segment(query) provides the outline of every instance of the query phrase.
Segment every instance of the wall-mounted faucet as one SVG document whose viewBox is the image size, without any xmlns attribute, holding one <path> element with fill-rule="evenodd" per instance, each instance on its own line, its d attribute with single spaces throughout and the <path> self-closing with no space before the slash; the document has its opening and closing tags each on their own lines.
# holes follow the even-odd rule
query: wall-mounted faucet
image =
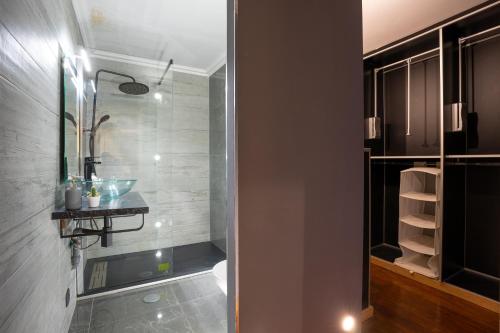
<svg viewBox="0 0 500 333">
<path fill-rule="evenodd" d="M 96 174 L 95 165 L 97 164 L 101 164 L 101 162 L 97 161 L 96 162 L 96 157 L 85 157 L 84 170 L 84 179 L 87 180 L 92 180 L 92 174 Z"/>
</svg>

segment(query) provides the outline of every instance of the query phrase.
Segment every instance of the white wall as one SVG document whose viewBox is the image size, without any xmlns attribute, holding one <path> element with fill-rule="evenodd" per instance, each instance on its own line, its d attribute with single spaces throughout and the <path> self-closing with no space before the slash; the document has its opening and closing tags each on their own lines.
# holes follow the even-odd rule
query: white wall
<svg viewBox="0 0 500 333">
<path fill-rule="evenodd" d="M 363 52 L 367 53 L 419 31 L 480 4 L 486 2 L 485 0 L 376 0 L 363 0 Z"/>
</svg>

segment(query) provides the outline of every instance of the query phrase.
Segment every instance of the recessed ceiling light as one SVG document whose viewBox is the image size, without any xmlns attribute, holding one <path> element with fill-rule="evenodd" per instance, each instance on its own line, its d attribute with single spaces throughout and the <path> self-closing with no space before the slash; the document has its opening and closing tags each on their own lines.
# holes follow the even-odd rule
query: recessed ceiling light
<svg viewBox="0 0 500 333">
<path fill-rule="evenodd" d="M 158 228 L 160 228 L 162 225 L 162 223 L 158 221 L 158 222 L 155 223 L 155 227 Z"/>
<path fill-rule="evenodd" d="M 159 101 L 163 100 L 162 99 L 162 94 L 157 92 L 155 93 L 154 94 L 154 98 Z"/>
<path fill-rule="evenodd" d="M 160 258 L 162 256 L 162 252 L 159 250 L 158 250 L 155 255 L 156 255 L 157 258 Z"/>
<path fill-rule="evenodd" d="M 154 160 L 156 161 L 160 161 L 161 157 L 159 154 L 155 154 L 154 156 Z"/>
</svg>

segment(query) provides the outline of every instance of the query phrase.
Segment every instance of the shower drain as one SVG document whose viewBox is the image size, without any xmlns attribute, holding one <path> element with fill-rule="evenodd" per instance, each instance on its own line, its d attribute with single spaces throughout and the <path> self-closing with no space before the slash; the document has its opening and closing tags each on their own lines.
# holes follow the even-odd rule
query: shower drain
<svg viewBox="0 0 500 333">
<path fill-rule="evenodd" d="M 143 298 L 143 302 L 146 303 L 154 303 L 159 301 L 160 299 L 160 295 L 155 293 L 151 293 L 153 294 L 148 294 Z"/>
</svg>

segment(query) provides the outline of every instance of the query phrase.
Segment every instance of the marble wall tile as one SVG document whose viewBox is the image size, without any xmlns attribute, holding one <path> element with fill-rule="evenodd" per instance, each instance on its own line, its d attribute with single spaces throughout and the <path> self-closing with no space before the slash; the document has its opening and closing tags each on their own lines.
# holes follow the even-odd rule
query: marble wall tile
<svg viewBox="0 0 500 333">
<path fill-rule="evenodd" d="M 53 31 L 49 28 L 44 6 L 32 0 L 23 0 L 19 1 L 0 1 L 1 22 L 24 49 L 28 52 L 31 58 L 37 63 L 40 68 L 35 72 L 49 77 L 50 82 L 57 82 L 58 78 L 58 74 L 57 70 L 59 65 L 58 54 L 58 50 L 59 46 L 57 38 Z"/>
<path fill-rule="evenodd" d="M 180 130 L 194 130 L 209 131 L 209 117 L 208 112 L 206 108 L 202 108 L 186 106 L 177 106 L 176 110 L 174 110 L 172 122 L 173 128 Z"/>
<path fill-rule="evenodd" d="M 0 300 L 0 332 L 67 332 L 75 305 L 76 284 L 76 272 L 71 266 L 68 241 L 59 239 L 57 222 L 49 220 L 56 199 L 60 198 L 59 184 L 59 148 L 60 122 L 59 47 L 67 54 L 72 54 L 81 41 L 71 2 L 62 0 L 21 0 L 0 2 L 0 91 L 0 191 L 4 194 L 0 200 Z M 69 287 L 71 298 L 67 308 L 65 302 L 65 294 Z"/>
<path fill-rule="evenodd" d="M 207 221 L 210 216 L 210 210 L 209 206 L 206 201 L 191 201 L 187 202 L 173 203 L 165 208 L 169 209 L 168 210 L 171 217 L 172 223 L 175 223 L 177 225 L 200 223 L 202 221 Z"/>
<path fill-rule="evenodd" d="M 205 154 L 172 154 L 171 158 L 172 164 L 171 171 L 173 177 L 196 177 L 209 178 L 209 156 Z"/>
<path fill-rule="evenodd" d="M 59 239 L 57 226 L 49 220 L 51 209 L 48 208 L 41 214 L 46 224 L 32 240 L 33 246 L 31 255 L 23 262 L 12 276 L 0 288 L 0 295 L 2 295 L 2 305 L 0 309 L 0 317 L 2 321 L 0 325 L 0 332 L 65 332 L 69 324 L 74 306 L 76 273 L 71 269 L 68 242 Z M 72 301 L 67 309 L 65 305 L 65 298 L 66 288 L 70 288 Z"/>
<path fill-rule="evenodd" d="M 187 129 L 185 130 L 176 130 L 172 132 L 171 137 L 171 144 L 167 145 L 166 147 L 162 146 L 159 147 L 159 153 L 166 153 L 189 154 L 209 154 L 209 132 L 205 130 L 193 130 Z"/>
<path fill-rule="evenodd" d="M 222 250 L 226 252 L 227 206 L 226 157 L 226 118 L 225 95 L 225 66 L 223 66 L 211 76 L 209 80 L 209 88 L 210 128 L 209 132 L 210 140 L 210 155 L 209 159 L 210 167 L 210 235 L 211 241 Z"/>
<path fill-rule="evenodd" d="M 38 64 L 7 30 L 3 24 L 0 24 L 0 40 L 2 40 L 2 49 L 3 47 L 2 60 L 0 63 L 0 72 L 9 82 L 25 91 L 29 91 L 33 92 L 32 97 L 38 101 L 44 106 L 49 109 L 58 101 L 58 97 L 57 91 L 53 90 L 43 91 L 38 88 L 40 85 L 47 86 L 51 86 L 51 78 L 45 75 L 37 76 L 31 74 L 39 70 Z"/>
</svg>

